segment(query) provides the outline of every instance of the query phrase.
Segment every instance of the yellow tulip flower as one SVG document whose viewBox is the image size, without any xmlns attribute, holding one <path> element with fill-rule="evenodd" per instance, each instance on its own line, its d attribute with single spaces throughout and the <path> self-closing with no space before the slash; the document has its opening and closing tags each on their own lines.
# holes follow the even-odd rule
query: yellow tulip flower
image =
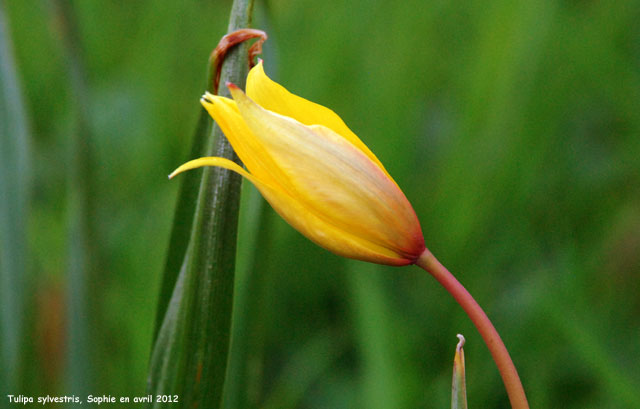
<svg viewBox="0 0 640 409">
<path fill-rule="evenodd" d="M 170 177 L 186 170 L 204 166 L 217 166 L 235 171 L 251 181 L 275 210 L 292 226 L 315 243 L 338 255 L 381 264 L 401 266 L 414 263 L 425 249 L 421 228 L 411 204 L 377 158 L 334 112 L 327 108 L 294 95 L 267 77 L 261 62 L 250 71 L 247 79 L 246 94 L 233 84 L 227 84 L 233 99 L 206 93 L 200 101 L 220 127 L 245 166 L 246 170 L 228 159 L 213 157 L 200 158 L 186 163 L 174 171 Z"/>
</svg>

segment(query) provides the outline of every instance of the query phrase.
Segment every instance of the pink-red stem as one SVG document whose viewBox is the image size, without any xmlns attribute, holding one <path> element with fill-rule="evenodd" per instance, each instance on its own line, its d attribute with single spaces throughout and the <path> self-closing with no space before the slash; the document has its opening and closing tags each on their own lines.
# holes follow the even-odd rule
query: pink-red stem
<svg viewBox="0 0 640 409">
<path fill-rule="evenodd" d="M 507 350 L 498 333 L 492 323 L 479 305 L 470 294 L 459 282 L 433 255 L 427 248 L 415 263 L 432 275 L 455 299 L 462 307 L 478 330 L 489 350 L 497 366 L 503 380 L 511 405 L 513 409 L 528 409 L 529 407 L 519 376 Z"/>
</svg>

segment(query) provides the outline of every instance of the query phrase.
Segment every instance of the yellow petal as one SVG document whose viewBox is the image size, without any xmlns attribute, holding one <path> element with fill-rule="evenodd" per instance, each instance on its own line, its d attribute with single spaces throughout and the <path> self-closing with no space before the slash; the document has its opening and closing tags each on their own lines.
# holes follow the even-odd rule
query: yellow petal
<svg viewBox="0 0 640 409">
<path fill-rule="evenodd" d="M 414 260 L 369 240 L 362 236 L 353 234 L 337 227 L 330 222 L 311 212 L 307 206 L 290 196 L 264 186 L 256 185 L 261 193 L 281 217 L 302 234 L 320 246 L 340 256 L 381 264 L 400 266 L 411 264 Z"/>
<path fill-rule="evenodd" d="M 225 158 L 211 157 L 205 157 L 187 162 L 175 170 L 169 177 L 171 178 L 185 171 L 205 166 L 219 166 L 237 172 L 252 182 L 271 205 L 290 225 L 317 244 L 336 254 L 343 256 L 381 264 L 394 265 L 407 265 L 412 261 L 401 256 L 386 248 L 380 246 L 365 239 L 340 230 L 324 220 L 308 212 L 307 208 L 291 196 L 266 182 L 255 177 L 235 163 Z"/>
<path fill-rule="evenodd" d="M 390 179 L 391 177 L 377 158 L 361 140 L 351 131 L 340 117 L 330 109 L 293 94 L 277 83 L 271 80 L 264 72 L 262 60 L 249 73 L 246 86 L 247 94 L 251 99 L 263 108 L 284 116 L 292 118 L 306 125 L 322 125 L 332 130 L 343 137 L 372 160 Z"/>
<path fill-rule="evenodd" d="M 239 157 L 251 173 L 272 184 L 275 184 L 274 177 L 276 177 L 285 183 L 287 179 L 278 174 L 278 168 L 273 161 L 270 155 L 266 153 L 246 125 L 238 110 L 235 101 L 228 98 L 214 95 L 207 92 L 201 99 L 201 103 L 204 107 L 218 124 Z"/>
<path fill-rule="evenodd" d="M 257 105 L 235 86 L 229 87 L 238 109 L 248 128 L 277 167 L 276 183 L 280 183 L 282 176 L 291 187 L 291 193 L 304 209 L 303 213 L 316 217 L 333 226 L 339 231 L 347 232 L 391 251 L 401 257 L 416 258 L 424 248 L 421 231 L 415 214 L 407 199 L 395 183 L 371 158 L 333 130 L 321 125 L 306 126 L 297 121 L 266 110 Z"/>
</svg>

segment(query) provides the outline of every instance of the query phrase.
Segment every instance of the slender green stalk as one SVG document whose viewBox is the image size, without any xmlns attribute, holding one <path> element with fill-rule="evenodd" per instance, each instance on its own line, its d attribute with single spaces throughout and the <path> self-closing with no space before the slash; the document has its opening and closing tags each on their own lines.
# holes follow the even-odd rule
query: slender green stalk
<svg viewBox="0 0 640 409">
<path fill-rule="evenodd" d="M 522 385 L 515 367 L 507 350 L 497 331 L 483 310 L 471 295 L 459 282 L 433 255 L 427 248 L 415 263 L 434 277 L 455 299 L 461 306 L 475 325 L 486 344 L 496 364 L 501 375 L 513 409 L 528 409 L 529 407 Z"/>
</svg>

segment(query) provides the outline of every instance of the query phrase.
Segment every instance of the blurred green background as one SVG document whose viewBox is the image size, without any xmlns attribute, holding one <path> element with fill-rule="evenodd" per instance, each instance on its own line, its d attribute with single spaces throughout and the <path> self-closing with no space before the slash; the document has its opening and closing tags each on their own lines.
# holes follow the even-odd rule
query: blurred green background
<svg viewBox="0 0 640 409">
<path fill-rule="evenodd" d="M 263 55 L 267 72 L 293 92 L 334 109 L 383 162 L 417 210 L 429 249 L 453 272 L 483 306 L 501 334 L 517 366 L 532 408 L 640 408 L 640 3 L 636 1 L 441 1 L 256 1 L 255 27 L 269 32 Z M 1 75 L 0 252 L 0 358 L 0 407 L 9 407 L 5 394 L 144 395 L 156 304 L 179 181 L 168 181 L 166 175 L 187 158 L 205 81 L 207 58 L 226 29 L 231 1 L 2 1 Z M 449 408 L 452 362 L 458 333 L 465 334 L 469 408 L 507 408 L 509 403 L 493 361 L 472 324 L 450 296 L 417 267 L 392 268 L 341 259 L 312 244 L 284 223 L 267 205 L 258 233 L 247 234 L 256 219 L 242 207 L 238 278 L 249 282 L 245 301 L 249 329 L 240 339 L 247 354 L 243 397 L 248 408 Z M 256 192 L 247 187 L 243 203 Z"/>
</svg>

